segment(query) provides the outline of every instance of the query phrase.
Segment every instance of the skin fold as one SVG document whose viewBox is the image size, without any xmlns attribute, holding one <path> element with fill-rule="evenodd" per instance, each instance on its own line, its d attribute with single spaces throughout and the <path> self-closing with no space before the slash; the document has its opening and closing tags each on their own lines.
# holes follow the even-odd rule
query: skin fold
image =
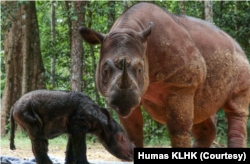
<svg viewBox="0 0 250 164">
<path fill-rule="evenodd" d="M 216 130 L 210 118 L 222 107 L 225 111 L 228 121 L 228 147 L 246 147 L 246 141 L 247 137 L 246 126 L 247 120 L 249 113 L 248 109 L 250 100 L 250 68 L 248 60 L 238 43 L 222 30 L 212 24 L 202 20 L 186 16 L 177 16 L 170 13 L 153 4 L 147 3 L 138 3 L 130 8 L 118 18 L 108 34 L 102 34 L 89 28 L 79 27 L 79 33 L 88 44 L 101 44 L 100 56 L 96 74 L 96 81 L 100 92 L 106 99 L 108 104 L 117 112 L 122 123 L 131 141 L 138 147 L 143 147 L 143 132 L 142 134 L 143 123 L 140 105 L 142 105 L 152 118 L 161 123 L 167 125 L 171 140 L 172 147 L 191 147 L 191 141 L 190 132 L 192 132 L 194 137 L 194 142 L 193 147 L 209 147 L 214 139 Z"/>
</svg>

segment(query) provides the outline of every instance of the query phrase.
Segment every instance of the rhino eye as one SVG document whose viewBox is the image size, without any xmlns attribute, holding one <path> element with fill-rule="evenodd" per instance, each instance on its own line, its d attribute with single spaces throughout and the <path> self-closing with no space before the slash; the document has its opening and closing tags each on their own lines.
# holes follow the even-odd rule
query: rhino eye
<svg viewBox="0 0 250 164">
<path fill-rule="evenodd" d="M 141 73 L 141 68 L 140 69 L 139 67 L 138 72 Z"/>
<path fill-rule="evenodd" d="M 143 77 L 143 72 L 142 74 L 143 70 L 143 69 L 141 65 L 139 63 L 137 70 L 137 79 L 139 83 L 142 81 Z"/>
<path fill-rule="evenodd" d="M 103 82 L 106 84 L 107 82 L 109 70 L 107 65 L 105 66 L 104 67 L 102 73 Z"/>
<path fill-rule="evenodd" d="M 103 74 L 106 76 L 108 73 L 108 68 L 106 66 L 103 71 Z"/>
</svg>

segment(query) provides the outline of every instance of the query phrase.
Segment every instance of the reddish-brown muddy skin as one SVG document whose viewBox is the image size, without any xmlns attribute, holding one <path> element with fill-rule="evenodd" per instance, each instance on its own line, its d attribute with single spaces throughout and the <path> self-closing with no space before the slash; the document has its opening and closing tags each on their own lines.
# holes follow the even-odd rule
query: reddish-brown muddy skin
<svg viewBox="0 0 250 164">
<path fill-rule="evenodd" d="M 167 12 L 155 5 L 148 3 L 140 3 L 133 6 L 119 17 L 108 34 L 103 34 L 87 28 L 80 28 L 79 31 L 85 41 L 91 44 L 101 44 L 100 56 L 97 71 L 97 82 L 99 90 L 106 99 L 110 106 L 116 110 L 122 123 L 126 130 L 131 141 L 135 143 L 136 147 L 143 147 L 143 135 L 142 130 L 143 124 L 140 104 L 156 121 L 167 125 L 171 139 L 172 147 L 191 147 L 191 141 L 190 132 L 192 132 L 195 140 L 194 141 L 193 147 L 209 147 L 211 144 L 216 134 L 216 129 L 210 118 L 213 115 L 221 108 L 225 110 L 228 121 L 228 147 L 246 147 L 246 141 L 247 137 L 246 126 L 248 115 L 248 108 L 250 100 L 250 67 L 246 56 L 237 42 L 233 40 L 230 36 L 215 26 L 202 20 L 186 16 L 176 16 Z"/>
</svg>

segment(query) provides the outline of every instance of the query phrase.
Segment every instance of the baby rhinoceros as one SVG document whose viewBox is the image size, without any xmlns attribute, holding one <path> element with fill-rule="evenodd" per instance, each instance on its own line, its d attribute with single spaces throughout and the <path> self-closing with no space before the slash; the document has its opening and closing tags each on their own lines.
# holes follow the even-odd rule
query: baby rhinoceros
<svg viewBox="0 0 250 164">
<path fill-rule="evenodd" d="M 102 145 L 112 154 L 118 158 L 128 161 L 133 160 L 134 146 L 129 140 L 124 130 L 109 114 L 107 110 L 95 104 L 86 94 L 78 92 L 55 91 L 45 90 L 37 90 L 28 93 L 21 97 L 13 106 L 10 113 L 11 121 L 11 128 L 10 149 L 15 150 L 14 140 L 15 122 L 21 126 L 28 134 L 31 140 L 32 146 L 32 150 L 38 164 L 52 164 L 52 163 L 47 154 L 48 150 L 48 139 L 51 139 L 67 132 L 68 138 L 65 163 L 88 164 L 88 161 L 86 155 L 86 134 L 89 133 L 97 136 Z"/>
</svg>

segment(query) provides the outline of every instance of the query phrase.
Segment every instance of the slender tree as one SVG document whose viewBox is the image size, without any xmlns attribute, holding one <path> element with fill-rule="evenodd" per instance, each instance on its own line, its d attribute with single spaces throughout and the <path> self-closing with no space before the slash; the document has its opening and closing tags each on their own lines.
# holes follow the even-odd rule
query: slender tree
<svg viewBox="0 0 250 164">
<path fill-rule="evenodd" d="M 53 89 L 55 86 L 55 69 L 56 59 L 56 55 L 54 50 L 55 46 L 54 48 L 55 32 L 55 4 L 54 0 L 52 0 L 51 3 L 51 35 L 52 41 L 51 39 L 53 46 L 53 53 L 51 59 L 51 83 L 50 87 Z"/>
<path fill-rule="evenodd" d="M 205 20 L 211 23 L 213 23 L 213 9 L 212 6 L 213 8 L 212 3 L 214 2 L 210 1 L 204 1 L 204 6 L 205 16 Z"/>
<path fill-rule="evenodd" d="M 115 21 L 115 1 L 108 1 L 108 6 L 109 10 L 108 15 L 108 25 L 107 23 L 108 30 L 110 30 L 112 26 Z"/>
<path fill-rule="evenodd" d="M 70 1 L 65 1 L 67 16 L 68 29 L 68 33 L 70 42 L 70 52 L 72 48 L 71 49 L 72 45 L 72 23 L 71 18 L 69 12 L 70 7 L 71 3 Z"/>
<path fill-rule="evenodd" d="M 181 11 L 182 15 L 186 15 L 185 2 L 186 1 L 180 1 L 181 9 Z"/>
<path fill-rule="evenodd" d="M 3 21 L 3 25 L 7 25 L 9 21 L 9 27 L 3 26 L 4 30 L 4 50 L 5 58 L 6 80 L 2 101 L 1 108 L 1 136 L 5 135 L 7 131 L 6 131 L 5 127 L 8 123 L 9 115 L 11 106 L 24 94 L 30 91 L 38 89 L 42 89 L 46 88 L 45 79 L 45 72 L 43 63 L 41 55 L 40 46 L 38 23 L 37 19 L 35 2 L 33 1 L 28 2 L 24 3 L 18 3 L 15 1 L 7 2 L 9 1 L 3 1 L 2 6 L 9 10 L 3 14 L 9 15 Z"/>
<path fill-rule="evenodd" d="M 98 91 L 96 81 L 96 61 L 94 53 L 94 49 L 93 45 L 89 45 L 90 47 L 90 52 L 92 60 L 93 75 L 95 87 L 94 89 L 96 100 L 96 102 L 99 106 L 100 104 L 100 100 Z M 91 9 L 91 3 L 89 2 L 87 3 L 88 11 L 88 26 L 90 29 L 92 25 L 92 21 L 93 17 L 92 18 L 93 11 Z M 109 3 L 112 1 L 107 2 Z"/>
<path fill-rule="evenodd" d="M 70 86 L 71 90 L 81 92 L 82 90 L 82 77 L 83 61 L 82 63 L 84 51 L 83 48 L 83 40 L 81 36 L 79 35 L 78 28 L 81 26 L 85 26 L 85 10 L 84 6 L 86 5 L 86 1 L 75 1 L 74 3 L 75 17 L 76 15 L 77 19 L 73 20 L 72 39 L 71 37 L 72 44 L 71 42 L 71 82 Z"/>
<path fill-rule="evenodd" d="M 123 11 L 126 11 L 128 8 L 129 7 L 127 3 L 127 0 L 123 0 Z"/>
<path fill-rule="evenodd" d="M 223 14 L 222 10 L 223 12 L 223 1 L 220 1 L 219 5 L 220 5 L 219 19 L 220 20 L 218 24 L 219 28 L 220 27 Z"/>
</svg>

